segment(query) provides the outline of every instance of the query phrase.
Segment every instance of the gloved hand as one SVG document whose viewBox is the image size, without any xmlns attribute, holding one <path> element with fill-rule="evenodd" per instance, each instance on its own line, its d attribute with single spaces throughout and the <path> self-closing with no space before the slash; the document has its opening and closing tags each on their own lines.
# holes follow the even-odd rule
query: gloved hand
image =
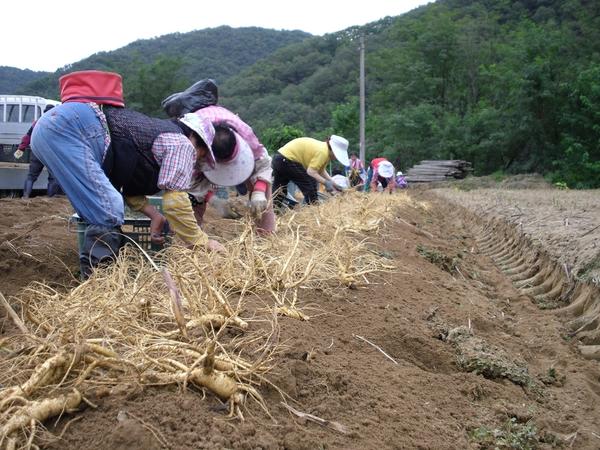
<svg viewBox="0 0 600 450">
<path fill-rule="evenodd" d="M 208 203 L 214 208 L 215 208 L 220 216 L 224 218 L 233 219 L 237 219 L 241 217 L 238 213 L 233 210 L 226 199 L 223 199 L 216 196 L 212 196 Z"/>
<path fill-rule="evenodd" d="M 252 214 L 257 217 L 261 215 L 267 208 L 268 204 L 265 193 L 261 191 L 253 191 L 251 195 L 250 206 Z"/>
<path fill-rule="evenodd" d="M 16 150 L 14 153 L 14 157 L 15 159 L 19 159 L 23 157 L 24 153 L 22 150 Z"/>
<path fill-rule="evenodd" d="M 345 189 L 336 183 L 330 180 L 326 180 L 325 187 L 326 191 L 329 193 L 334 193 L 334 191 L 342 192 Z"/>
</svg>

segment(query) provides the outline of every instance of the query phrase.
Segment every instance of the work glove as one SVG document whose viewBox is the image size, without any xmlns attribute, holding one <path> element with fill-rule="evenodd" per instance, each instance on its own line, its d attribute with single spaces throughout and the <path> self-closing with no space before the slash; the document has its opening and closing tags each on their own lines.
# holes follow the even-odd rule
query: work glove
<svg viewBox="0 0 600 450">
<path fill-rule="evenodd" d="M 24 153 L 22 150 L 16 150 L 14 153 L 14 157 L 15 159 L 19 159 L 23 157 Z"/>
<path fill-rule="evenodd" d="M 228 201 L 225 199 L 220 198 L 216 196 L 212 196 L 208 203 L 213 207 L 222 218 L 233 219 L 237 219 L 241 217 L 239 214 L 232 209 Z"/>
<path fill-rule="evenodd" d="M 335 182 L 334 184 L 331 180 L 326 180 L 325 184 L 325 188 L 328 193 L 333 193 L 335 189 L 334 186 Z"/>
<path fill-rule="evenodd" d="M 331 180 L 327 180 L 325 184 L 325 188 L 327 192 L 331 194 L 335 192 L 336 191 L 340 192 L 344 191 L 344 188 L 339 185 Z"/>
<path fill-rule="evenodd" d="M 264 192 L 260 191 L 253 191 L 251 195 L 250 206 L 251 211 L 253 215 L 257 217 L 261 216 L 266 209 L 268 205 L 268 203 Z"/>
</svg>

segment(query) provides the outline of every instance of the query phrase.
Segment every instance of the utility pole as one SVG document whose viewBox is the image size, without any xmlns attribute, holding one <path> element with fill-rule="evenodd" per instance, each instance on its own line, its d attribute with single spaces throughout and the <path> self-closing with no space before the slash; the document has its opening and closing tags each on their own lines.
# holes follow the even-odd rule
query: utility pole
<svg viewBox="0 0 600 450">
<path fill-rule="evenodd" d="M 359 148 L 359 156 L 363 163 L 365 162 L 365 59 L 364 55 L 365 51 L 364 39 L 364 35 L 361 35 L 360 40 L 360 126 L 359 137 L 360 141 Z"/>
</svg>

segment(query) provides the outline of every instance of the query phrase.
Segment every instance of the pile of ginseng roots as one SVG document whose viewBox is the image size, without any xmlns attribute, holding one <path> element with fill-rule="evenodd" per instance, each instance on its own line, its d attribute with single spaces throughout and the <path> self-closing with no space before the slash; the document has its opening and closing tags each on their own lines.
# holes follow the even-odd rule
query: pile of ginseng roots
<svg viewBox="0 0 600 450">
<path fill-rule="evenodd" d="M 302 298 L 305 290 L 321 289 L 324 299 L 335 290 L 361 287 L 369 284 L 368 275 L 395 269 L 377 250 L 372 238 L 385 231 L 385 222 L 401 204 L 411 202 L 406 195 L 370 195 L 350 194 L 331 199 L 323 204 L 288 212 L 279 217 L 277 234 L 257 238 L 250 221 L 238 222 L 238 233 L 225 243 L 226 253 L 215 253 L 173 245 L 150 261 L 145 254 L 133 248 L 124 250 L 116 263 L 95 272 L 92 277 L 72 290 L 58 290 L 40 282 L 30 285 L 15 299 L 21 306 L 21 333 L 8 336 L 1 340 L 0 378 L 0 448 L 31 447 L 41 423 L 48 418 L 74 412 L 83 404 L 94 405 L 85 395 L 89 390 L 126 384 L 139 387 L 175 384 L 211 392 L 229 405 L 230 415 L 243 418 L 241 406 L 252 398 L 269 414 L 258 387 L 269 383 L 267 374 L 276 367 L 280 345 L 278 315 L 309 321 L 303 309 Z"/>
</svg>

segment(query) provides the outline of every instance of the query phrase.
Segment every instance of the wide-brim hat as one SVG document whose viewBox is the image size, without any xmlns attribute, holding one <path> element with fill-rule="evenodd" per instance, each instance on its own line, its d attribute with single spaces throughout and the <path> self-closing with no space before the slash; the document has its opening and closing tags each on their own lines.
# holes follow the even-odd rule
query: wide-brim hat
<svg viewBox="0 0 600 450">
<path fill-rule="evenodd" d="M 205 177 L 213 184 L 221 186 L 236 186 L 246 181 L 252 173 L 255 165 L 253 152 L 245 140 L 234 132 L 236 142 L 236 146 L 232 155 L 227 161 L 217 160 L 214 168 L 209 170 L 204 171 Z"/>
<path fill-rule="evenodd" d="M 381 176 L 385 178 L 389 178 L 394 176 L 394 168 L 391 162 L 387 161 L 381 161 L 377 169 L 379 176 Z"/>
<path fill-rule="evenodd" d="M 210 168 L 214 168 L 216 159 L 215 158 L 212 149 L 212 144 L 214 139 L 215 133 L 214 127 L 210 121 L 202 118 L 194 113 L 188 113 L 179 118 L 179 120 L 195 132 L 196 132 L 206 145 L 208 149 L 208 152 L 205 158 L 205 161 Z"/>
<path fill-rule="evenodd" d="M 349 166 L 350 163 L 348 153 L 348 148 L 349 144 L 348 140 L 340 136 L 335 135 L 331 135 L 329 140 L 329 144 L 337 160 L 344 166 Z"/>
</svg>

